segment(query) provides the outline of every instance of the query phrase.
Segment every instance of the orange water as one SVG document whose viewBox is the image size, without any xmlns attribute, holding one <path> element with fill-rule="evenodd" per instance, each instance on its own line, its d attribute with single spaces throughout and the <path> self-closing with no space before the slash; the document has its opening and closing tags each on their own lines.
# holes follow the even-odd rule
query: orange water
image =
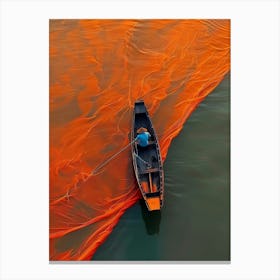
<svg viewBox="0 0 280 280">
<path fill-rule="evenodd" d="M 141 196 L 135 182 L 131 161 L 130 149 L 126 150 L 109 163 L 96 174 L 92 176 L 92 170 L 116 153 L 129 143 L 128 135 L 131 127 L 131 118 L 134 102 L 139 99 L 143 99 L 149 111 L 159 138 L 163 160 L 165 159 L 172 140 L 179 133 L 187 119 L 199 103 L 218 85 L 230 68 L 230 20 L 50 20 L 50 215 L 50 260 L 90 260 L 97 248 L 109 235 L 125 210 L 134 204 Z"/>
</svg>

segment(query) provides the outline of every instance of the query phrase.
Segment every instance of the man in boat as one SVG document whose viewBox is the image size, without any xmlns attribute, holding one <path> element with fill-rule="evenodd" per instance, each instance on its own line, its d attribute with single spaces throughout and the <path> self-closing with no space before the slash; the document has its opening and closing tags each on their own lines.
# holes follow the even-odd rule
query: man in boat
<svg viewBox="0 0 280 280">
<path fill-rule="evenodd" d="M 149 139 L 151 136 L 147 129 L 143 127 L 141 127 L 137 130 L 137 134 L 138 134 L 135 140 L 136 140 L 137 144 L 138 144 L 142 147 L 144 147 L 148 146 L 149 142 Z"/>
</svg>

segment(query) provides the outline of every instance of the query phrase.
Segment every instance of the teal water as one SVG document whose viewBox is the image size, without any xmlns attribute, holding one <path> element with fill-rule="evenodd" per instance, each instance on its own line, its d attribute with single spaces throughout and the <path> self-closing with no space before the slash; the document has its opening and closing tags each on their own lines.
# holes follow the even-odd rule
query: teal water
<svg viewBox="0 0 280 280">
<path fill-rule="evenodd" d="M 98 249 L 91 260 L 116 261 L 146 261 L 150 260 L 157 261 L 230 261 L 230 75 L 227 75 L 217 88 L 203 101 L 186 122 L 182 131 L 173 141 L 169 150 L 167 158 L 164 164 L 165 178 L 165 205 L 161 212 L 148 213 L 144 205 L 141 201 L 126 211 L 109 237 Z"/>
</svg>

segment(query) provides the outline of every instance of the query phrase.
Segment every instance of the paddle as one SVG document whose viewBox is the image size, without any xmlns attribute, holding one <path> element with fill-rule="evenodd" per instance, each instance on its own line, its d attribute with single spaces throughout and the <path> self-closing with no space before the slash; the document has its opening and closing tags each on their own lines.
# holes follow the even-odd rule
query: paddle
<svg viewBox="0 0 280 280">
<path fill-rule="evenodd" d="M 93 170 L 92 173 L 94 175 L 96 174 L 98 170 L 99 170 L 103 167 L 109 162 L 117 156 L 126 149 L 137 140 L 135 139 L 127 145 L 115 154 L 109 158 L 104 162 L 102 163 Z"/>
</svg>

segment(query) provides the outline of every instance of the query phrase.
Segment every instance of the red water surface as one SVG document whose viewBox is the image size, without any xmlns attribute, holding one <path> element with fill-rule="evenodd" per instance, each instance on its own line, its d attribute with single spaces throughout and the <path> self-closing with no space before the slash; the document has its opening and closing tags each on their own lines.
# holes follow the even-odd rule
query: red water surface
<svg viewBox="0 0 280 280">
<path fill-rule="evenodd" d="M 149 111 L 159 138 L 163 159 L 165 159 L 172 140 L 178 135 L 187 119 L 197 106 L 220 82 L 230 69 L 230 20 L 50 20 L 50 46 L 49 50 L 50 62 L 50 185 L 49 200 L 50 222 L 50 260 L 90 260 L 100 244 L 104 242 L 126 209 L 132 206 L 141 196 L 135 182 L 129 148 L 110 162 L 96 174 L 92 175 L 93 170 L 129 143 L 128 135 L 130 131 L 133 106 L 136 100 L 143 99 Z"/>
</svg>

